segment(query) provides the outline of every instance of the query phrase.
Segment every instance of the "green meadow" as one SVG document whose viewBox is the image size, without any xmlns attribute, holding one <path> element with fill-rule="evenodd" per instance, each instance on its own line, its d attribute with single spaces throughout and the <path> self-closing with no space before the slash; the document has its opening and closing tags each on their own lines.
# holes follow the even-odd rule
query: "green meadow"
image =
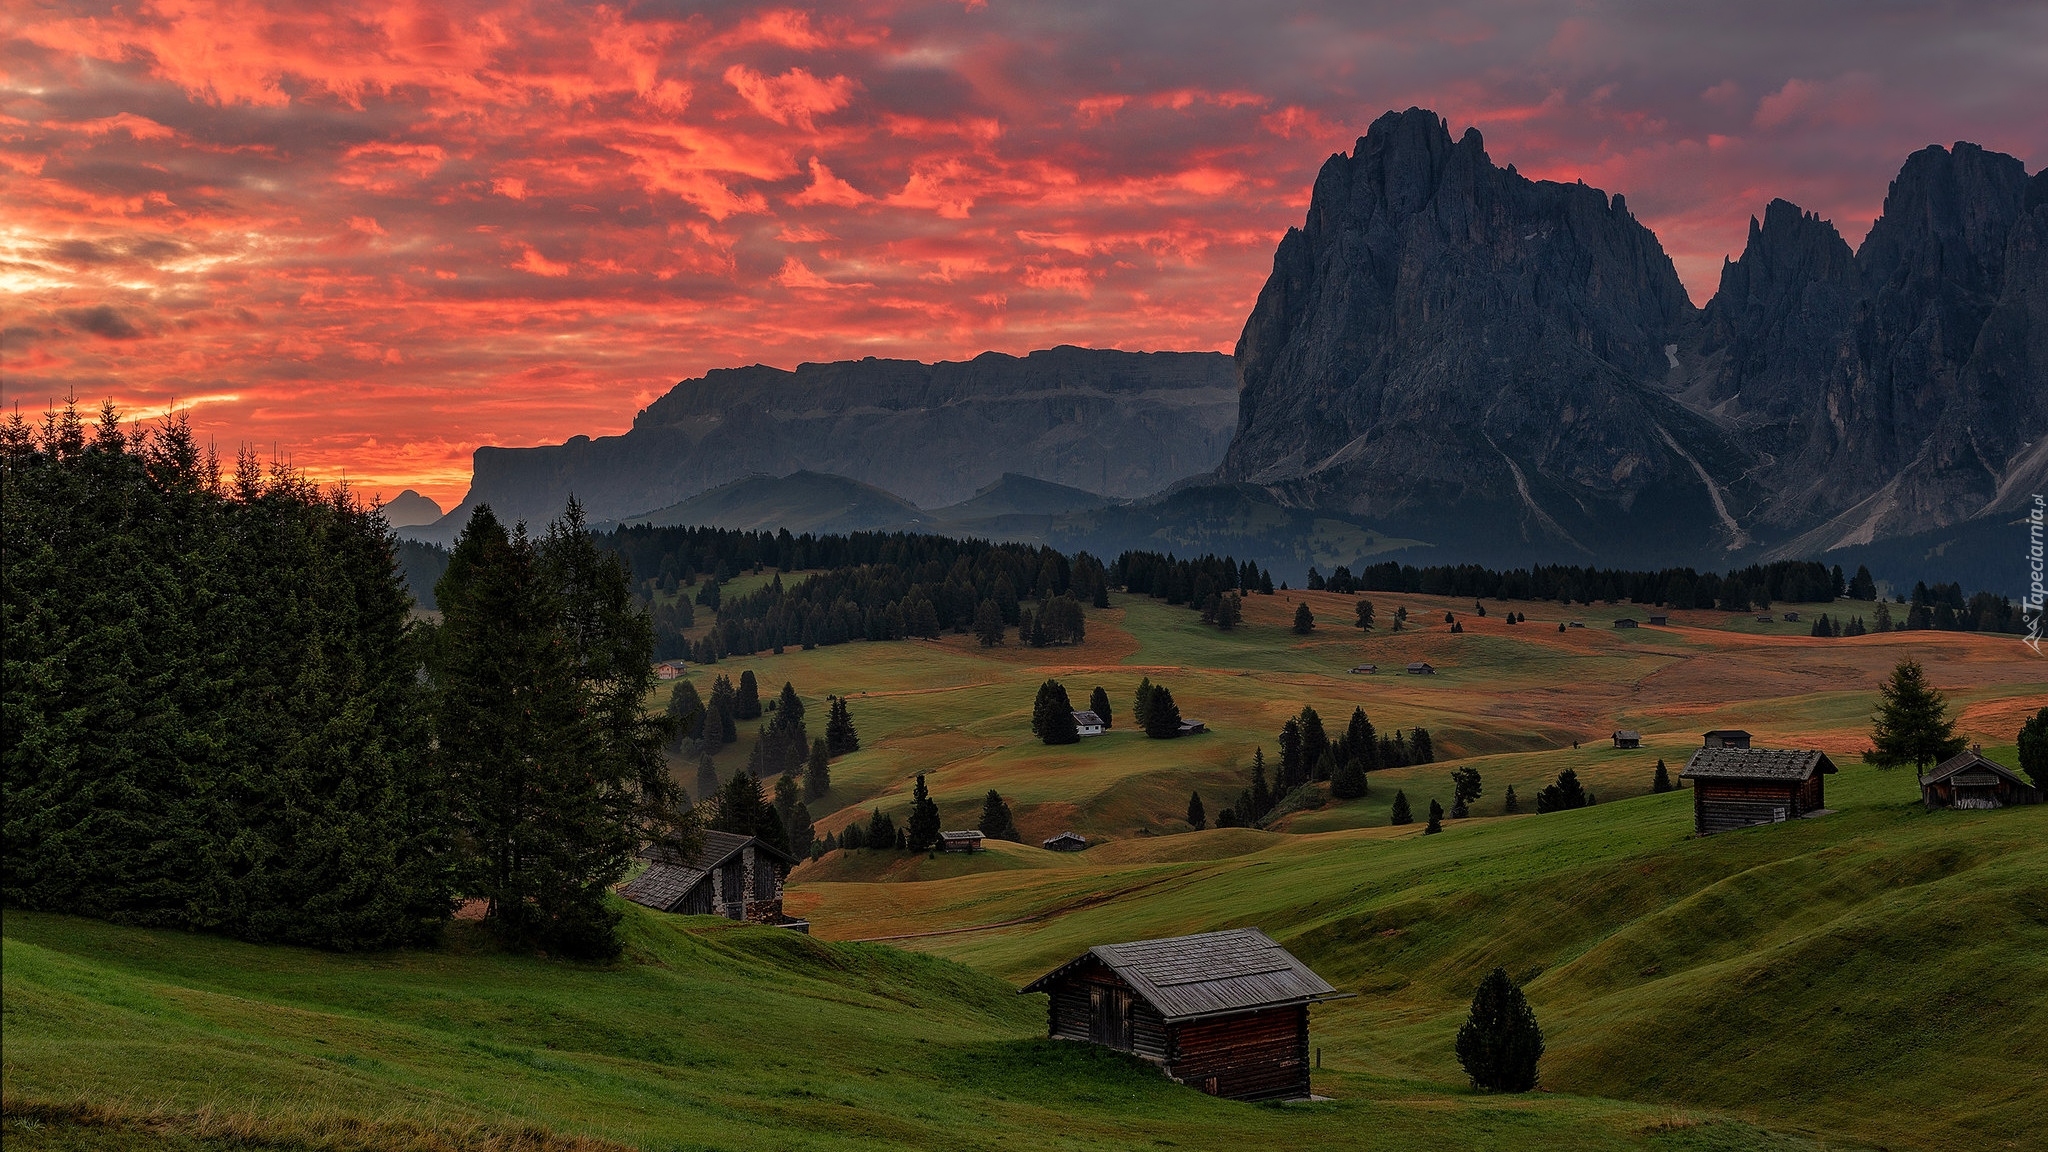
<svg viewBox="0 0 2048 1152">
<path fill-rule="evenodd" d="M 793 874 L 788 904 L 813 920 L 816 937 L 627 909 L 628 956 L 605 967 L 495 952 L 462 922 L 435 951 L 340 956 L 8 910 L 4 918 L 4 1130 L 8 1149 L 501 1149 L 1182 1148 L 1594 1149 L 2043 1148 L 2048 1092 L 2037 1072 L 2048 1007 L 2048 807 L 1925 813 L 1910 775 L 1859 763 L 1877 680 L 1903 655 L 1923 660 L 1970 732 L 2009 764 L 2019 722 L 2048 699 L 2048 667 L 2009 637 L 1916 633 L 1822 641 L 1708 613 L 1679 613 L 1669 629 L 1612 630 L 1632 606 L 1486 605 L 1374 594 L 1382 626 L 1360 634 L 1345 596 L 1252 597 L 1243 629 L 1219 634 L 1184 609 L 1120 595 L 1075 649 L 981 649 L 966 638 L 839 647 L 721 662 L 717 674 L 754 668 L 767 695 L 789 679 L 821 718 L 826 694 L 847 695 L 862 738 L 813 814 L 829 830 L 882 806 L 902 816 L 915 774 L 926 773 L 948 828 L 970 826 L 989 787 L 1008 796 L 1028 841 L 966 858 L 835 852 Z M 1045 1002 L 1014 987 L 1093 944 L 1239 925 L 1258 925 L 1354 997 L 1314 1010 L 1317 1103 L 1261 1106 L 1209 1099 L 1112 1052 L 1042 1040 Z M 1216 812 L 1244 786 L 1251 756 L 1306 702 L 1336 731 L 1362 705 L 1382 731 L 1428 727 L 1442 763 L 1373 774 L 1366 798 L 1304 808 L 1267 829 L 1189 829 L 1182 817 L 1192 789 Z M 1656 758 L 1678 771 L 1704 728 L 1755 731 L 1760 745 L 1821 746 L 1839 763 L 1823 818 L 1692 839 L 1689 792 L 1649 794 Z M 1540 1092 L 1496 1098 L 1467 1089 L 1450 1047 L 1475 982 L 1497 964 L 1523 982 L 1548 1039 Z M 1052 676 L 1080 703 L 1098 682 L 1110 692 L 1118 725 L 1103 739 L 1045 749 L 1027 732 L 1032 694 Z M 1480 768 L 1486 788 L 1472 815 L 1433 837 L 1386 821 L 1397 788 L 1422 812 L 1459 763 Z M 1166 684 L 1207 735 L 1153 742 L 1128 731 L 1128 702 L 1141 675 Z M 1576 812 L 1532 815 L 1536 788 L 1574 767 L 1600 801 Z M 1072 827 L 1094 842 L 1081 854 L 1046 853 L 1035 840 Z M 1286 627 L 1304 598 L 1320 622 L 1307 638 Z M 1608 733 L 1641 729 L 1642 751 L 1613 750 Z M 727 773 L 745 761 L 746 738 L 718 756 Z M 1402 675 L 1408 660 L 1429 660 L 1436 676 Z M 1411 627 L 1389 631 L 1395 605 L 1409 607 Z M 1500 812 L 1511 783 L 1525 814 Z"/>
</svg>

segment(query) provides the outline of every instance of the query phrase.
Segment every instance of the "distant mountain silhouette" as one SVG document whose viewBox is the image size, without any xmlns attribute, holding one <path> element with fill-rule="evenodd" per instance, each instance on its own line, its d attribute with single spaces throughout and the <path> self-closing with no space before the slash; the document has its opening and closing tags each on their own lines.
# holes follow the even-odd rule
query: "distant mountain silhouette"
<svg viewBox="0 0 2048 1152">
<path fill-rule="evenodd" d="M 411 489 L 407 489 L 382 506 L 386 521 L 394 527 L 405 527 L 430 524 L 442 518 L 444 512 L 437 503 Z"/>
</svg>

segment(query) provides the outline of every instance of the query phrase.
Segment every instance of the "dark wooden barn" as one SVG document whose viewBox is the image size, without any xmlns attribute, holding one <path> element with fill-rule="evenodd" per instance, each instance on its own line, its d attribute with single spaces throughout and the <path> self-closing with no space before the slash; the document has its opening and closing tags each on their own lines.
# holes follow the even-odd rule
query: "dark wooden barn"
<svg viewBox="0 0 2048 1152">
<path fill-rule="evenodd" d="M 1983 756 L 1980 745 L 1944 761 L 1918 778 L 1925 808 L 1993 809 L 2011 805 L 2037 803 L 2041 798 L 2040 793 L 2012 770 Z"/>
<path fill-rule="evenodd" d="M 1249 1100 L 1306 1098 L 1310 1093 L 1308 1005 L 1344 996 L 1258 929 L 1238 929 L 1097 947 L 1026 986 L 1022 991 L 1048 993 L 1050 1037 L 1091 1042 L 1134 1054 L 1160 1066 L 1168 1077 L 1213 1095 Z"/>
<path fill-rule="evenodd" d="M 1042 848 L 1053 851 L 1081 851 L 1087 847 L 1088 841 L 1085 836 L 1071 831 L 1065 831 L 1042 842 Z"/>
<path fill-rule="evenodd" d="M 1694 781 L 1695 831 L 1700 835 L 1812 816 L 1825 809 L 1823 776 L 1838 771 L 1825 754 L 1817 750 L 1754 749 L 1745 747 L 1709 747 L 1696 750 L 1680 778 Z"/>
<path fill-rule="evenodd" d="M 656 849 L 642 854 L 649 862 L 646 870 L 617 889 L 623 898 L 659 911 L 695 915 L 714 915 L 766 924 L 800 925 L 784 916 L 782 908 L 783 884 L 796 861 L 782 850 L 755 837 L 704 830 L 696 853 L 685 860 L 666 850 Z"/>
<path fill-rule="evenodd" d="M 1615 730 L 1612 735 L 1613 745 L 1616 749 L 1639 749 L 1641 745 L 1641 733 L 1636 730 Z"/>
<path fill-rule="evenodd" d="M 1714 730 L 1704 733 L 1704 748 L 1741 748 L 1746 749 L 1751 746 L 1751 734 L 1743 730 Z"/>
</svg>

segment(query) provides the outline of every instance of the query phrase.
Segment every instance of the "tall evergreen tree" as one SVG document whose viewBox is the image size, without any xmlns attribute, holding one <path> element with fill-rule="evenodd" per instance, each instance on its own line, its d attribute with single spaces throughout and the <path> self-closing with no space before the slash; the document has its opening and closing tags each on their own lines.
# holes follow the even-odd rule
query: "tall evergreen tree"
<svg viewBox="0 0 2048 1152">
<path fill-rule="evenodd" d="M 1278 738 L 1279 752 L 1278 776 L 1284 790 L 1307 778 L 1300 720 L 1298 716 L 1289 718 L 1284 724 Z"/>
<path fill-rule="evenodd" d="M 921 772 L 915 779 L 912 810 L 904 831 L 907 850 L 914 852 L 925 852 L 936 848 L 940 840 L 941 818 L 936 803 L 931 799 L 924 776 Z"/>
<path fill-rule="evenodd" d="M 1427 764 L 1435 762 L 1432 737 L 1426 729 L 1416 726 L 1409 735 L 1409 761 L 1414 764 Z"/>
<path fill-rule="evenodd" d="M 1362 761 L 1356 757 L 1350 757 L 1334 774 L 1331 780 L 1331 795 L 1338 799 L 1354 799 L 1365 795 L 1367 790 L 1367 780 Z"/>
<path fill-rule="evenodd" d="M 1143 677 L 1135 692 L 1133 714 L 1134 721 L 1141 730 L 1146 728 L 1148 722 L 1150 697 L 1154 686 L 1148 677 Z"/>
<path fill-rule="evenodd" d="M 1592 801 L 1578 779 L 1574 769 L 1567 768 L 1560 772 L 1555 783 L 1545 786 L 1539 793 L 1537 799 L 1537 813 L 1544 813 L 1577 809 L 1587 806 Z"/>
<path fill-rule="evenodd" d="M 1881 700 L 1873 720 L 1872 749 L 1863 754 L 1864 762 L 1885 768 L 1913 765 L 1921 771 L 1964 750 L 1968 739 L 1956 734 L 1942 694 L 1927 683 L 1923 669 L 1914 659 L 1901 660 L 1881 690 Z"/>
<path fill-rule="evenodd" d="M 1306 635 L 1313 632 L 1315 625 L 1314 615 L 1305 601 L 1298 606 L 1294 616 L 1292 628 L 1297 635 Z"/>
<path fill-rule="evenodd" d="M 983 599 L 975 611 L 973 621 L 973 630 L 982 648 L 1000 646 L 1004 640 L 1006 625 L 1002 611 L 993 599 Z"/>
<path fill-rule="evenodd" d="M 1108 694 L 1102 686 L 1098 685 L 1091 691 L 1089 710 L 1095 712 L 1107 732 L 1112 726 L 1112 719 Z"/>
<path fill-rule="evenodd" d="M 1429 806 L 1427 821 L 1424 832 L 1426 834 L 1440 833 L 1442 829 L 1443 810 L 1438 800 L 1432 799 Z"/>
<path fill-rule="evenodd" d="M 1303 767 L 1313 774 L 1331 748 L 1331 743 L 1319 715 L 1312 706 L 1304 706 L 1298 716 L 1302 737 L 1302 753 Z M 1285 781 L 1285 786 L 1290 789 L 1305 781 L 1307 777 Z"/>
<path fill-rule="evenodd" d="M 716 740 L 723 745 L 737 742 L 738 736 L 735 707 L 735 691 L 729 677 L 721 675 L 714 679 L 707 706 L 709 726 L 715 726 Z"/>
<path fill-rule="evenodd" d="M 989 789 L 985 796 L 983 809 L 977 826 L 986 838 L 1018 842 L 1022 839 L 1010 809 L 1006 802 L 995 789 Z"/>
<path fill-rule="evenodd" d="M 810 856 L 815 830 L 809 811 L 800 794 L 799 787 L 793 776 L 785 775 L 778 779 L 775 790 L 774 809 L 784 831 L 787 847 L 793 856 L 800 858 Z"/>
<path fill-rule="evenodd" d="M 1199 792 L 1192 792 L 1186 814 L 1186 820 L 1192 828 L 1199 831 L 1204 829 L 1207 824 L 1206 813 Z"/>
<path fill-rule="evenodd" d="M 1662 794 L 1673 790 L 1673 783 L 1664 760 L 1660 757 L 1656 762 L 1653 780 L 1653 794 Z"/>
<path fill-rule="evenodd" d="M 1467 1022 L 1459 1029 L 1455 1044 L 1456 1055 L 1475 1089 L 1492 1092 L 1527 1092 L 1538 1083 L 1538 1064 L 1545 1048 L 1539 1025 L 1522 992 L 1508 976 L 1504 968 L 1496 967 L 1476 989 Z"/>
<path fill-rule="evenodd" d="M 1366 631 L 1372 630 L 1375 620 L 1375 612 L 1373 603 L 1369 599 L 1361 598 L 1356 602 L 1356 626 L 1360 629 Z"/>
<path fill-rule="evenodd" d="M 833 696 L 829 708 L 825 739 L 828 754 L 835 757 L 857 751 L 860 747 L 857 731 L 851 719 L 847 703 L 843 697 Z"/>
<path fill-rule="evenodd" d="M 828 748 L 825 740 L 821 738 L 813 742 L 803 770 L 803 795 L 806 800 L 822 798 L 829 790 L 831 785 Z"/>
<path fill-rule="evenodd" d="M 1060 745 L 1077 743 L 1080 739 L 1077 727 L 1072 715 L 1073 710 L 1064 687 L 1056 680 L 1049 679 L 1040 686 L 1034 705 L 1031 731 L 1046 745 Z"/>
<path fill-rule="evenodd" d="M 734 715 L 736 720 L 746 720 L 757 719 L 763 715 L 763 708 L 759 695 L 758 682 L 753 670 L 747 669 L 742 672 L 738 682 L 734 698 Z"/>
<path fill-rule="evenodd" d="M 669 749 L 680 755 L 691 755 L 699 748 L 706 726 L 706 708 L 694 685 L 689 680 L 677 680 L 666 710 L 671 724 Z"/>
<path fill-rule="evenodd" d="M 2022 770 L 2032 779 L 2036 788 L 2048 790 L 2048 708 L 2043 708 L 2025 723 L 2017 736 L 2018 756 Z"/>
<path fill-rule="evenodd" d="M 1453 770 L 1451 776 L 1454 787 L 1454 801 L 1451 811 L 1453 818 L 1465 818 L 1469 813 L 1471 804 L 1479 799 L 1482 794 L 1483 780 L 1478 769 L 1469 765 Z"/>
<path fill-rule="evenodd" d="M 1255 825 L 1269 813 L 1274 805 L 1275 798 L 1269 786 L 1261 749 L 1255 749 L 1251 786 L 1238 807 L 1243 823 L 1248 826 Z"/>
<path fill-rule="evenodd" d="M 1369 770 L 1375 766 L 1374 761 L 1377 751 L 1377 731 L 1362 708 L 1355 706 L 1342 741 L 1345 759 L 1358 759 L 1362 770 Z"/>
<path fill-rule="evenodd" d="M 1396 826 L 1405 825 L 1413 823 L 1413 817 L 1409 803 L 1405 796 L 1405 791 L 1397 790 L 1392 806 L 1390 823 Z"/>
<path fill-rule="evenodd" d="M 1164 685 L 1156 685 L 1148 697 L 1145 731 L 1148 737 L 1156 739 L 1168 739 L 1180 736 L 1181 716 L 1171 693 Z"/>
<path fill-rule="evenodd" d="M 1505 794 L 1503 809 L 1504 814 L 1516 814 L 1520 812 L 1519 803 L 1513 785 L 1509 785 Z"/>
</svg>

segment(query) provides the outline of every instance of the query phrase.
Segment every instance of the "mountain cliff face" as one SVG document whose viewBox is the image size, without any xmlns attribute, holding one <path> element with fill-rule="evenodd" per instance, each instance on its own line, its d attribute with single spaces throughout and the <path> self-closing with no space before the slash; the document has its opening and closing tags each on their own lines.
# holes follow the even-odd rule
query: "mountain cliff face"
<svg viewBox="0 0 2048 1152">
<path fill-rule="evenodd" d="M 1704 310 L 1694 310 L 1655 236 L 1629 216 L 1623 200 L 1584 186 L 1532 181 L 1492 163 L 1476 130 L 1455 141 L 1435 114 L 1413 109 L 1380 117 L 1351 154 L 1331 157 L 1317 179 L 1305 225 L 1286 234 L 1235 352 L 1242 383 L 1238 434 L 1218 471 L 1221 479 L 1262 485 L 1288 501 L 1365 517 L 1394 531 L 1498 553 L 1711 557 L 1754 547 L 1813 550 L 1917 532 L 1986 513 L 2048 469 L 2047 193 L 2018 160 L 1965 144 L 1916 152 L 1891 187 L 1883 215 L 1857 252 L 1828 223 L 1784 200 L 1771 202 Z"/>
<path fill-rule="evenodd" d="M 436 530 L 452 539 L 476 503 L 490 503 L 501 517 L 543 522 L 559 513 L 573 492 L 593 523 L 663 508 L 739 478 L 807 470 L 851 477 L 928 508 L 959 502 L 1011 472 L 1116 496 L 1145 495 L 1216 466 L 1236 417 L 1235 377 L 1230 358 L 1218 353 L 1141 353 L 1061 347 L 1017 357 L 988 352 L 970 361 L 934 363 L 875 359 L 800 366 L 792 372 L 761 366 L 720 370 L 681 383 L 641 412 L 624 435 L 529 449 L 479 448 L 468 498 Z"/>
</svg>

